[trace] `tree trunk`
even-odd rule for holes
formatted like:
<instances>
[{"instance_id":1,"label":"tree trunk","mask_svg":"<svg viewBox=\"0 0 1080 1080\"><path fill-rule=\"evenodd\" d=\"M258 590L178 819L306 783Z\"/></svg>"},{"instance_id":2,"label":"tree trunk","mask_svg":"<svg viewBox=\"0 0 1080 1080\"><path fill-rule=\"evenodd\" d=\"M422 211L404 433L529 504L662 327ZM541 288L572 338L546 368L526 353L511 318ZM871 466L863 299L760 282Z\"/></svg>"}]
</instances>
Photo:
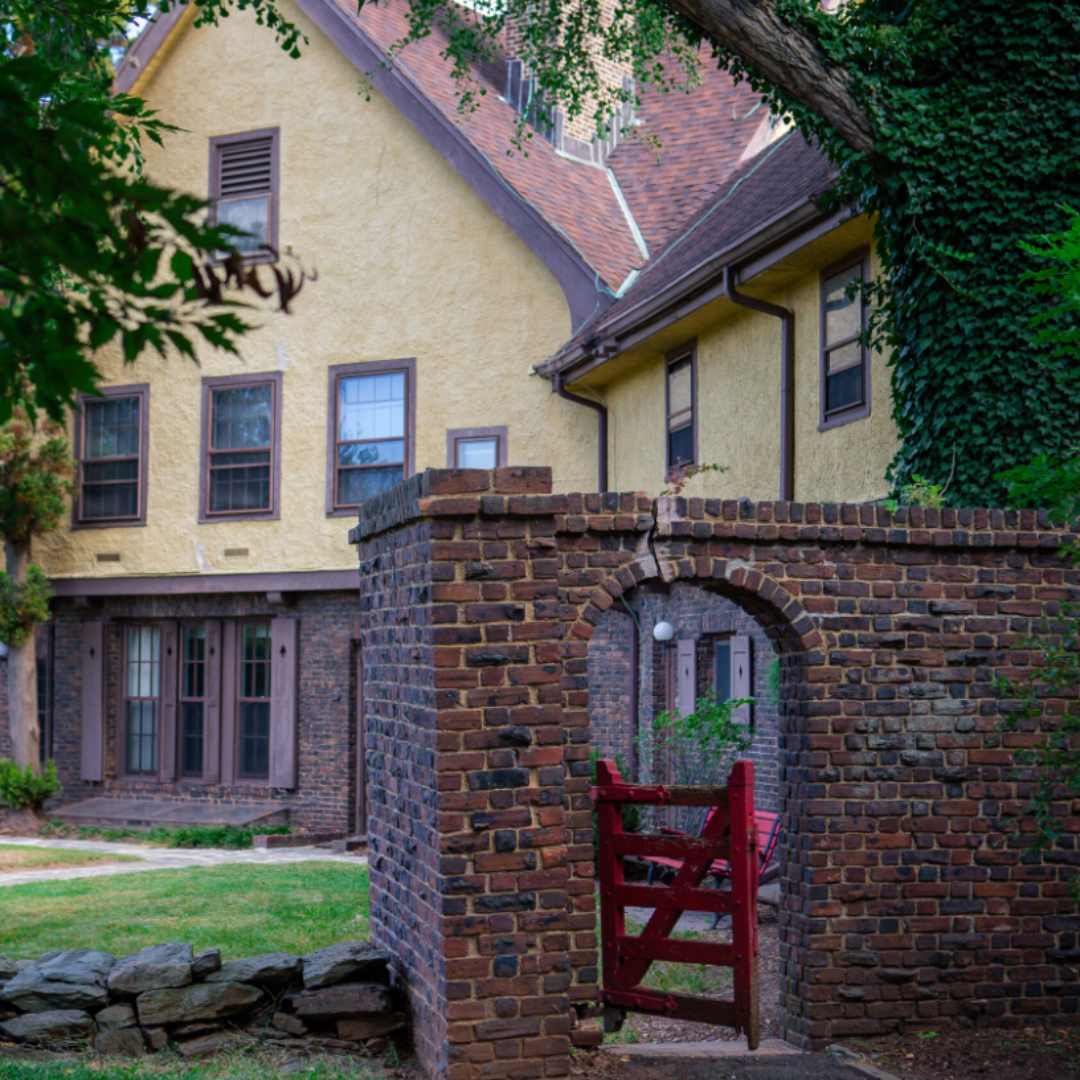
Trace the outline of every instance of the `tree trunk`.
<instances>
[{"instance_id":1,"label":"tree trunk","mask_svg":"<svg viewBox=\"0 0 1080 1080\"><path fill-rule=\"evenodd\" d=\"M814 37L787 22L777 12L777 0L663 0L666 6L678 12L701 30L707 38L738 57L757 73L795 100L810 108L824 118L851 147L870 155L875 145L869 117L848 90L846 72L827 59Z\"/></svg>"},{"instance_id":2,"label":"tree trunk","mask_svg":"<svg viewBox=\"0 0 1080 1080\"><path fill-rule=\"evenodd\" d=\"M29 765L35 774L40 772L40 732L37 706L36 629L22 646L8 645L8 708L10 732L15 763L23 768ZM27 568L30 562L30 543L16 544L9 541L5 543L7 571L15 584L25 581Z\"/></svg>"}]
</instances>

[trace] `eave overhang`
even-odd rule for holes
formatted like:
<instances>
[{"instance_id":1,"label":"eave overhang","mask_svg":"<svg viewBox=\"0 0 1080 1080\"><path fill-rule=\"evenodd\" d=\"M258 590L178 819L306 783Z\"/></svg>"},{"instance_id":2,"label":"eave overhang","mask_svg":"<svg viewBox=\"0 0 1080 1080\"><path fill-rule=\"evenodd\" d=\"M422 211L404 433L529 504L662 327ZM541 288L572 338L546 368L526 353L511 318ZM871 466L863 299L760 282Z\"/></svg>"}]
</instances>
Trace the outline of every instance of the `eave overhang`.
<instances>
[{"instance_id":1,"label":"eave overhang","mask_svg":"<svg viewBox=\"0 0 1080 1080\"><path fill-rule=\"evenodd\" d=\"M737 285L745 284L806 246L857 216L857 210L848 204L833 212L822 209L816 197L810 197L790 206L732 244L696 264L673 281L620 312L592 336L576 342L535 368L537 373L550 380L561 373L565 382L579 379L595 371L642 342L724 296L724 268L730 267Z\"/></svg>"}]
</instances>

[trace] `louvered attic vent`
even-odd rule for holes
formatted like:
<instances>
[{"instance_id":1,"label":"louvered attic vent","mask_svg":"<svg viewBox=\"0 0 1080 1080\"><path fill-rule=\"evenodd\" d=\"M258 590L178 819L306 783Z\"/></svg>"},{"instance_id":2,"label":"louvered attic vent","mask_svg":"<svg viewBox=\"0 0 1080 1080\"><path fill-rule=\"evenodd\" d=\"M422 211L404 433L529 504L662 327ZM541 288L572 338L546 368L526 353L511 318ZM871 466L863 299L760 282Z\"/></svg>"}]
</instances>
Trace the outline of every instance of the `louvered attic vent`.
<instances>
[{"instance_id":1,"label":"louvered attic vent","mask_svg":"<svg viewBox=\"0 0 1080 1080\"><path fill-rule=\"evenodd\" d=\"M211 175L210 189L216 223L240 230L244 235L232 241L235 247L246 259L263 260L275 258L277 239L278 129L216 137L211 140Z\"/></svg>"},{"instance_id":2,"label":"louvered attic vent","mask_svg":"<svg viewBox=\"0 0 1080 1080\"><path fill-rule=\"evenodd\" d=\"M219 197L224 198L248 193L267 192L272 191L273 140L271 136L246 142L220 146Z\"/></svg>"}]
</instances>

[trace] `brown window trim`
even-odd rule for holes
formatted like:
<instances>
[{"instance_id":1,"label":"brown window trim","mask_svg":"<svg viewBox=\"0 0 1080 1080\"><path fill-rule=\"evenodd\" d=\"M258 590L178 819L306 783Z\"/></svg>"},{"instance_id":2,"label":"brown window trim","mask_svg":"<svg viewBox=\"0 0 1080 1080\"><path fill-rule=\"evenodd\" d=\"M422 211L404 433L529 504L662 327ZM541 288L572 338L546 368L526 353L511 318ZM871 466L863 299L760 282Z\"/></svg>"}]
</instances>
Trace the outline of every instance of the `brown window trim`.
<instances>
[{"instance_id":1,"label":"brown window trim","mask_svg":"<svg viewBox=\"0 0 1080 1080\"><path fill-rule=\"evenodd\" d=\"M665 479L669 481L677 478L689 467L697 463L698 459L698 388L697 365L697 342L693 341L665 355L664 374L665 385L664 430L665 456ZM688 356L690 357L691 383L691 457L689 461L673 466L670 456L670 394L669 371L672 365Z\"/></svg>"},{"instance_id":2,"label":"brown window trim","mask_svg":"<svg viewBox=\"0 0 1080 1080\"><path fill-rule=\"evenodd\" d=\"M119 682L118 753L120 779L135 782L160 782L162 771L163 668L164 660L160 651L164 644L164 632L162 622L158 620L137 619L120 621L121 643L120 653L121 663ZM159 677L157 703L156 761L154 771L132 771L129 766L128 757L127 704L130 699L126 693L129 655L129 630L141 627L157 628L159 635Z\"/></svg>"},{"instance_id":3,"label":"brown window trim","mask_svg":"<svg viewBox=\"0 0 1080 1080\"><path fill-rule=\"evenodd\" d=\"M72 529L132 527L145 526L148 483L149 415L149 384L136 384L127 386L109 387L99 387L95 394L77 393L74 415L74 444L76 457L77 485L72 504ZM130 518L80 520L85 428L83 408L85 402L97 400L122 398L140 396L140 428L138 494L138 515Z\"/></svg>"},{"instance_id":4,"label":"brown window trim","mask_svg":"<svg viewBox=\"0 0 1080 1080\"><path fill-rule=\"evenodd\" d=\"M202 383L199 500L198 523L213 523L223 521L261 520L280 519L281 433L283 380L281 371L245 375L203 378ZM267 510L209 513L207 509L209 494L209 456L211 391L215 389L260 385L269 382L273 387L271 463L271 508Z\"/></svg>"},{"instance_id":5,"label":"brown window trim","mask_svg":"<svg viewBox=\"0 0 1080 1080\"><path fill-rule=\"evenodd\" d=\"M461 441L496 438L497 442L496 467L504 467L508 466L508 426L489 426L463 429L447 429L447 468L458 468L457 461L457 444Z\"/></svg>"},{"instance_id":6,"label":"brown window trim","mask_svg":"<svg viewBox=\"0 0 1080 1080\"><path fill-rule=\"evenodd\" d=\"M268 678L272 679L272 651L273 647L272 626L273 619L268 615L233 619L233 697L230 707L232 711L231 739L232 762L231 775L226 782L233 786L257 787L266 788L270 787L270 775L269 746L272 741L273 714L271 703L270 738L268 744L268 768L266 777L245 777L240 774L241 763L240 744L242 729L240 714L242 702L243 628L249 625L267 625L269 635L268 668ZM270 687L271 696L265 700L270 704L273 700L273 686L272 681Z\"/></svg>"},{"instance_id":7,"label":"brown window trim","mask_svg":"<svg viewBox=\"0 0 1080 1080\"><path fill-rule=\"evenodd\" d=\"M220 148L227 145L267 137L271 137L271 171L270 216L268 232L268 241L272 251L244 257L243 262L250 265L277 261L279 250L278 240L280 175L280 127L273 127L211 137L209 141L209 158L208 189L211 225L216 223L216 202L220 195Z\"/></svg>"},{"instance_id":8,"label":"brown window trim","mask_svg":"<svg viewBox=\"0 0 1080 1080\"><path fill-rule=\"evenodd\" d=\"M395 360L363 362L330 366L328 390L326 510L326 517L355 517L358 513L358 505L338 506L336 502L337 395L340 378L400 372L405 374L405 402L406 416L404 478L410 477L415 471L416 363L416 358L404 358Z\"/></svg>"},{"instance_id":9,"label":"brown window trim","mask_svg":"<svg viewBox=\"0 0 1080 1080\"><path fill-rule=\"evenodd\" d=\"M826 397L826 351L827 345L826 298L825 285L830 278L861 263L862 277L865 282L870 282L870 251L868 247L863 247L851 253L843 259L822 270L819 276L819 420L818 431L822 432L871 416L871 360L869 347L862 345L863 389L863 402L827 415L825 407ZM868 308L864 303L862 315L862 332L866 331L868 324ZM830 346L835 348L845 343L843 340Z\"/></svg>"}]
</instances>

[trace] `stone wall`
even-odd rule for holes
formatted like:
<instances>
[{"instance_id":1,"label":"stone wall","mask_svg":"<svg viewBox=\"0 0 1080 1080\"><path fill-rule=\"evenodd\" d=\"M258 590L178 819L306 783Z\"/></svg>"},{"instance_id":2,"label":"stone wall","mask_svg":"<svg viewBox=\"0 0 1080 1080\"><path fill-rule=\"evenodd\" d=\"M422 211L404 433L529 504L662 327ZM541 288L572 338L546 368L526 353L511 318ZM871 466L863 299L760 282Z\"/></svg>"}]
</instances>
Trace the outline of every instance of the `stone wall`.
<instances>
[{"instance_id":1,"label":"stone wall","mask_svg":"<svg viewBox=\"0 0 1080 1080\"><path fill-rule=\"evenodd\" d=\"M596 996L597 963L588 771L588 643L611 604L647 580L704 584L754 617L781 657L779 797L787 841L782 853L781 999L783 1031L797 1045L817 1048L836 1038L977 1022L1002 1027L1065 1022L1076 1012L1080 986L1068 956L1080 926L1060 864L1022 855L1016 836L992 848L994 820L1021 792L1010 774L1015 749L1039 738L1038 732L1000 736L993 678L1030 660L1010 646L1079 595L1076 571L1055 556L1062 538L1036 513L684 499L652 501L637 494L551 495L547 470L428 471L367 504L354 536L360 546L362 652L401 702L421 694L398 730L412 740L382 767L381 845L373 857L373 926L389 942L396 920L436 911L434 931L401 959L401 976L434 1016L448 1018L447 1041L416 1039L428 1073L463 1080L487 1076L559 1076L568 1071L570 1037L596 1037L576 1024ZM390 829L408 799L414 804L411 832ZM390 895L393 882L416 881L415 896Z\"/></svg>"},{"instance_id":2,"label":"stone wall","mask_svg":"<svg viewBox=\"0 0 1080 1080\"><path fill-rule=\"evenodd\" d=\"M36 961L0 959L0 1039L46 1047L91 1043L100 1054L134 1057L170 1047L187 1060L261 1041L303 1049L349 1049L380 1053L389 1047L388 1037L405 1038L407 1022L398 992L390 984L387 953L366 942L344 942L302 957L281 952L223 962L217 948L195 953L187 942L152 946L120 959L96 950L65 950L46 953Z\"/></svg>"}]
</instances>

